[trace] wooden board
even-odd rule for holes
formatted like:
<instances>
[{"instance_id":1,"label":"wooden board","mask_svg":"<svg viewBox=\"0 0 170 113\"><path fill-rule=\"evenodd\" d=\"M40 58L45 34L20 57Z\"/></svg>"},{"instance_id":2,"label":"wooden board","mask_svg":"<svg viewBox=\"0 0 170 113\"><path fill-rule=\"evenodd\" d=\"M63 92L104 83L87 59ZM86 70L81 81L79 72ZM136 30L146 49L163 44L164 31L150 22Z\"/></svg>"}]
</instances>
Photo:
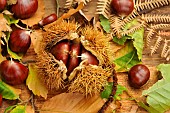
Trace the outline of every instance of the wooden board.
<instances>
[{"instance_id":1,"label":"wooden board","mask_svg":"<svg viewBox=\"0 0 170 113\"><path fill-rule=\"evenodd\" d=\"M142 62L150 67L151 71L153 68L151 67L156 66L161 63L170 63L170 61L166 61L165 59L160 57L160 50L156 52L152 57L150 54L150 49L145 47L143 53L143 58ZM56 13L56 1L54 0L44 0L45 4L45 16L50 15L48 14ZM119 112L125 113L130 113L131 107L133 107L133 105L136 105L134 101L124 100L122 103L122 108ZM24 100L28 100L31 95L30 91L29 91L25 85L16 86L16 87L22 89L22 91L21 98ZM45 101L44 99L40 97L34 96L33 101L36 109L38 113L38 111L41 107L44 101ZM6 107L10 105L13 105L17 103L17 101L15 101L3 100L3 103L1 107L0 108L0 113L3 113ZM168 14L169 14L170 6L167 6L160 8L153 11L150 13L158 13L163 14L161 13ZM130 87L126 84L127 80L127 74L122 74L124 75L119 75L119 80L118 82L123 85L127 85L125 86ZM65 0L59 0L60 7L62 8L64 6ZM140 108L138 109L138 113L142 113L147 112L144 109ZM142 92L133 90L132 93L137 96L138 96L139 92L141 95L141 93ZM48 99L57 94L55 93L51 93L53 94L48 95ZM92 6L90 7L95 7L96 5L96 1L94 0L94 4L92 1ZM122 97L124 98L128 98L127 94L123 94ZM93 14L90 10L89 15ZM61 9L60 16L62 12L62 10ZM155 39L156 38L153 38L153 42ZM170 37L169 38L170 40ZM134 93L135 92L137 93Z\"/></svg>"}]
</instances>

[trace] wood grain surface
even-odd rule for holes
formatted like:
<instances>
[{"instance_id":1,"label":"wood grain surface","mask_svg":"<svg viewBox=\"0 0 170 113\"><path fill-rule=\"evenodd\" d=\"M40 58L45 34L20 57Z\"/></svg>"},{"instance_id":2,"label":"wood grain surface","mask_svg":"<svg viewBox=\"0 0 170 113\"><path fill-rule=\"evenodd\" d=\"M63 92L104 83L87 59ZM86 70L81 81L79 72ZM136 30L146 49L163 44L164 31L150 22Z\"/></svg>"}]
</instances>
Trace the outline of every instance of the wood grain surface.
<instances>
[{"instance_id":1,"label":"wood grain surface","mask_svg":"<svg viewBox=\"0 0 170 113\"><path fill-rule=\"evenodd\" d=\"M170 61L166 61L165 59L160 57L160 53L161 51L159 50L153 55L151 57L150 52L150 48L145 47L143 53L143 61L142 59L143 64L146 64L154 74L156 72L154 67L161 63L170 63ZM130 110L136 106L135 102L127 100L124 98L128 98L127 94L123 94L121 97L125 99L122 101L122 106L120 110L117 112L124 113L134 113ZM56 1L54 0L44 0L45 6L45 15L43 16L46 16L52 13L56 13ZM22 89L21 99L26 100L31 96L31 92L29 91L25 85L16 86L16 87ZM34 106L37 111L36 112L40 109L42 105L45 100L44 99L40 97L34 96L33 101L35 105L36 106ZM154 10L151 12L150 13L168 14L170 14L170 6L167 6ZM3 100L3 103L1 107L0 108L0 113L3 113L6 107L10 105L13 105L17 103L17 101L15 101ZM128 87L129 87L127 83L127 74L125 73L121 74L118 74L119 83ZM138 90L131 89L130 91L132 95L136 96L138 98L139 95L141 95L141 92L142 88L140 91ZM64 6L65 0L59 0L59 4L61 8ZM139 107L137 113L145 113L146 111L144 109L140 108ZM94 15L94 11L93 13L90 9L90 12L87 8L86 12L87 11L86 13L91 16L92 15ZM48 95L48 99L52 97L58 93L56 92L57 93L52 93ZM96 0L94 0L92 3L91 7L95 7L96 5ZM33 51L29 51L29 58L31 53L32 54L34 58L35 54L31 52ZM152 85L155 81L155 78L152 82L152 80L150 81ZM63 10L61 10L60 15L63 13ZM155 39L157 38L153 37L153 41L155 41ZM92 9L95 10L95 8ZM170 40L170 37L169 38Z\"/></svg>"}]
</instances>

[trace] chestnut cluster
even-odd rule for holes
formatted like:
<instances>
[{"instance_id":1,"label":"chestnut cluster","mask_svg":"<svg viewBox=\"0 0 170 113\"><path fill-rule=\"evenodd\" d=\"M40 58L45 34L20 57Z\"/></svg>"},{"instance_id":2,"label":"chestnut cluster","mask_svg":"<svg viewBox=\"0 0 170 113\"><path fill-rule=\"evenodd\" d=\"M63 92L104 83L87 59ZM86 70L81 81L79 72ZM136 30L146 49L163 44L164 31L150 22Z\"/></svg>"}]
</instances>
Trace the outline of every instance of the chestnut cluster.
<instances>
[{"instance_id":1,"label":"chestnut cluster","mask_svg":"<svg viewBox=\"0 0 170 113\"><path fill-rule=\"evenodd\" d=\"M57 60L62 60L63 62L67 67L67 75L69 75L74 69L75 68L79 65L82 60L86 60L88 62L86 62L87 64L98 65L99 63L99 62L95 56L90 52L88 51L84 48L83 47L80 41L76 39L74 40L63 40L59 42L55 45L52 47L50 51Z\"/></svg>"}]
</instances>

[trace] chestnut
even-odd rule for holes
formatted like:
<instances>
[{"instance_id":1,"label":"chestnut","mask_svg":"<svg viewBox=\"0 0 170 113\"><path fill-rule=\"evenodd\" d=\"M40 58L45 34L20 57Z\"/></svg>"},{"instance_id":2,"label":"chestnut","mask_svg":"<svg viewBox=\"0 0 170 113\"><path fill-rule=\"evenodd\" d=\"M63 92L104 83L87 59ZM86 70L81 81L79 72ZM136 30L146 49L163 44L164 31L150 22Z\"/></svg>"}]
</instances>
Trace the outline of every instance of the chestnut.
<instances>
[{"instance_id":1,"label":"chestnut","mask_svg":"<svg viewBox=\"0 0 170 113\"><path fill-rule=\"evenodd\" d=\"M65 65L67 64L69 55L70 47L70 43L66 40L64 40L57 43L57 44L52 47L50 51L54 57L58 60L62 60Z\"/></svg>"},{"instance_id":2,"label":"chestnut","mask_svg":"<svg viewBox=\"0 0 170 113\"><path fill-rule=\"evenodd\" d=\"M69 75L74 69L75 68L79 65L80 61L80 58L77 56L80 56L81 52L81 43L76 41L75 41L71 44L70 55L69 60L67 66L67 75Z\"/></svg>"},{"instance_id":3,"label":"chestnut","mask_svg":"<svg viewBox=\"0 0 170 113\"><path fill-rule=\"evenodd\" d=\"M30 47L31 41L30 35L30 31L22 30L18 29L13 31L12 32L10 36L9 41L8 40L9 47L13 52L20 53L26 53L29 47Z\"/></svg>"},{"instance_id":4,"label":"chestnut","mask_svg":"<svg viewBox=\"0 0 170 113\"><path fill-rule=\"evenodd\" d=\"M53 22L57 20L57 15L54 13L44 18L40 21L38 23L39 26L42 27Z\"/></svg>"},{"instance_id":5,"label":"chestnut","mask_svg":"<svg viewBox=\"0 0 170 113\"><path fill-rule=\"evenodd\" d=\"M0 11L3 11L5 8L7 4L7 0L0 0Z\"/></svg>"},{"instance_id":6,"label":"chestnut","mask_svg":"<svg viewBox=\"0 0 170 113\"><path fill-rule=\"evenodd\" d=\"M96 56L95 56L90 52L84 49L83 48L81 56L81 60L87 60L87 64L98 65L99 63L99 62Z\"/></svg>"},{"instance_id":7,"label":"chestnut","mask_svg":"<svg viewBox=\"0 0 170 113\"><path fill-rule=\"evenodd\" d=\"M28 75L28 71L29 72L27 67L26 67L22 64L18 62L10 60L5 60L1 62L0 67L0 73L2 80L11 85L18 85L23 83L26 79Z\"/></svg>"},{"instance_id":8,"label":"chestnut","mask_svg":"<svg viewBox=\"0 0 170 113\"><path fill-rule=\"evenodd\" d=\"M14 16L20 19L27 19L34 15L38 8L38 0L17 0L17 3L13 5L12 5L11 9L14 14Z\"/></svg>"},{"instance_id":9,"label":"chestnut","mask_svg":"<svg viewBox=\"0 0 170 113\"><path fill-rule=\"evenodd\" d=\"M133 11L134 7L134 5L133 0L112 0L111 5L114 10L115 10L118 15L123 17L128 15Z\"/></svg>"},{"instance_id":10,"label":"chestnut","mask_svg":"<svg viewBox=\"0 0 170 113\"><path fill-rule=\"evenodd\" d=\"M142 86L149 80L150 76L150 72L148 68L149 67L144 66L146 65L140 64L138 64L134 66L129 70L128 75L129 82L132 87L136 88L140 88Z\"/></svg>"}]
</instances>

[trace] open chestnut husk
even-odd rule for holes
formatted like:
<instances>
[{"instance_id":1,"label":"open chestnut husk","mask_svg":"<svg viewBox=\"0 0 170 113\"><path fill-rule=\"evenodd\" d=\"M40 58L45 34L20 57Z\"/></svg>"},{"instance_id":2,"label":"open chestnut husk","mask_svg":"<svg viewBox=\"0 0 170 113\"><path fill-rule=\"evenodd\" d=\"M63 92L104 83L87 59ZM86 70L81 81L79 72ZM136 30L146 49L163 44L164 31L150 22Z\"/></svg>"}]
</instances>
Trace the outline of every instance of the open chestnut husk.
<instances>
[{"instance_id":1,"label":"open chestnut husk","mask_svg":"<svg viewBox=\"0 0 170 113\"><path fill-rule=\"evenodd\" d=\"M26 67L22 64L18 62L9 60L5 60L1 62L0 67L0 73L2 80L9 84L14 85L19 85L23 83L26 79L28 75L28 68Z\"/></svg>"},{"instance_id":2,"label":"open chestnut husk","mask_svg":"<svg viewBox=\"0 0 170 113\"><path fill-rule=\"evenodd\" d=\"M23 30L19 29L13 31L12 32L9 39L8 43L9 47L13 52L20 53L26 53L29 47L30 47L31 41L30 35L30 31Z\"/></svg>"},{"instance_id":3,"label":"open chestnut husk","mask_svg":"<svg viewBox=\"0 0 170 113\"><path fill-rule=\"evenodd\" d=\"M86 26L84 29L78 30L78 26L75 22L69 21L70 22L64 21L56 21L43 29L46 31L43 34L43 38L39 45L39 49L37 52L36 64L38 69L39 75L41 79L47 87L50 90L64 88L66 85L69 92L78 92L88 96L88 94L92 95L100 92L107 83L108 77L112 75L114 70L112 59L113 54L110 54L109 43L109 38L107 37L101 32L90 27ZM93 64L91 59L95 59ZM63 60L59 57L64 58ZM55 35L51 34L55 33Z\"/></svg>"}]
</instances>

